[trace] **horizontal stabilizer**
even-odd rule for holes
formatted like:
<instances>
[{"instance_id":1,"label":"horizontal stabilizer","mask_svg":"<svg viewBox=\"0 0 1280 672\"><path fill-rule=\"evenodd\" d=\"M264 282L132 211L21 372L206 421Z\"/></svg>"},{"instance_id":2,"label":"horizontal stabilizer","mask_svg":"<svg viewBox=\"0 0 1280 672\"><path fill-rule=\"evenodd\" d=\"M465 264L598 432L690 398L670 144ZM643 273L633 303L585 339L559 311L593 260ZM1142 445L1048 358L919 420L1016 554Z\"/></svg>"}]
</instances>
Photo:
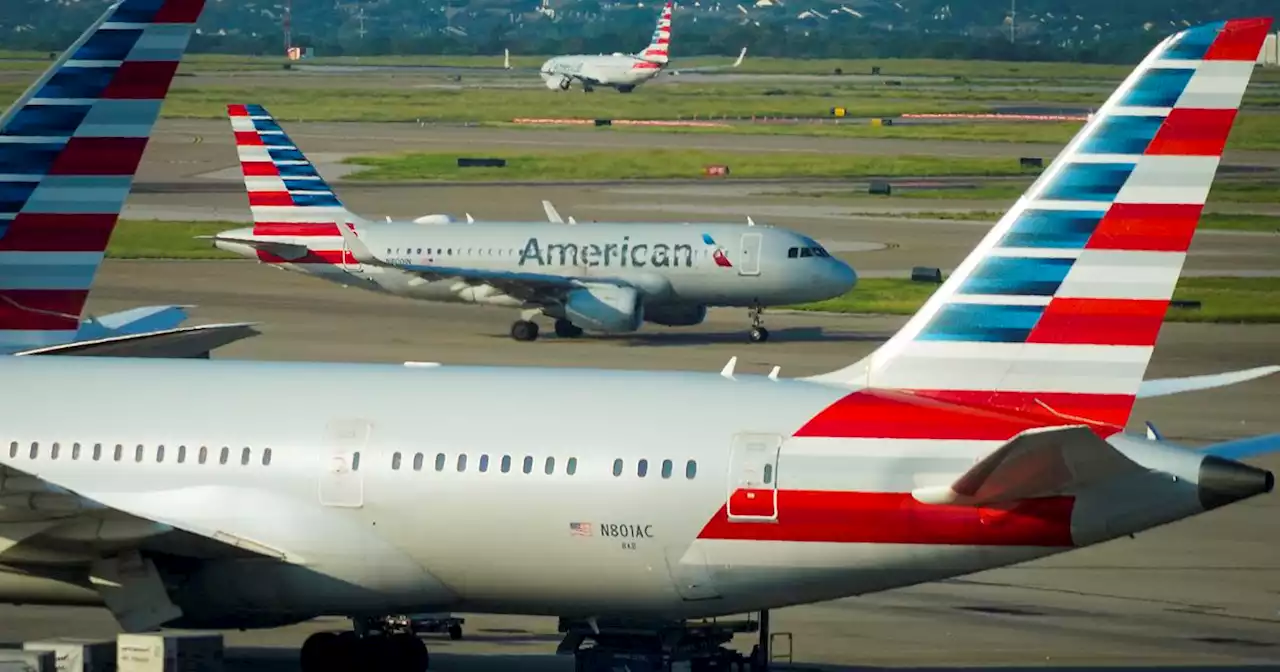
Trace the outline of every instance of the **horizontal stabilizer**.
<instances>
[{"instance_id":1,"label":"horizontal stabilizer","mask_svg":"<svg viewBox=\"0 0 1280 672\"><path fill-rule=\"evenodd\" d=\"M1238 460L1259 456L1280 451L1280 433L1246 438L1213 445L1203 450L1203 453L1227 459Z\"/></svg>"},{"instance_id":2,"label":"horizontal stabilizer","mask_svg":"<svg viewBox=\"0 0 1280 672\"><path fill-rule=\"evenodd\" d=\"M1085 425L1030 429L1019 434L979 462L950 485L921 488L913 492L913 497L922 503L970 506L985 506L1070 493L1124 474L1141 472L1146 470L1123 455Z\"/></svg>"},{"instance_id":3,"label":"horizontal stabilizer","mask_svg":"<svg viewBox=\"0 0 1280 672\"><path fill-rule=\"evenodd\" d=\"M41 355L133 357L166 358L203 358L216 348L259 334L253 322L189 326L166 330L73 342L14 353L18 356Z\"/></svg>"},{"instance_id":4,"label":"horizontal stabilizer","mask_svg":"<svg viewBox=\"0 0 1280 672\"><path fill-rule=\"evenodd\" d=\"M1155 379L1142 382L1137 393L1137 398L1149 398L1227 386L1260 378L1280 371L1280 366L1273 365L1231 372L1176 378Z\"/></svg>"},{"instance_id":5,"label":"horizontal stabilizer","mask_svg":"<svg viewBox=\"0 0 1280 672\"><path fill-rule=\"evenodd\" d=\"M213 236L200 236L196 238L245 245L269 253L288 261L304 258L311 253L310 249L304 245L260 240L220 235Z\"/></svg>"}]
</instances>

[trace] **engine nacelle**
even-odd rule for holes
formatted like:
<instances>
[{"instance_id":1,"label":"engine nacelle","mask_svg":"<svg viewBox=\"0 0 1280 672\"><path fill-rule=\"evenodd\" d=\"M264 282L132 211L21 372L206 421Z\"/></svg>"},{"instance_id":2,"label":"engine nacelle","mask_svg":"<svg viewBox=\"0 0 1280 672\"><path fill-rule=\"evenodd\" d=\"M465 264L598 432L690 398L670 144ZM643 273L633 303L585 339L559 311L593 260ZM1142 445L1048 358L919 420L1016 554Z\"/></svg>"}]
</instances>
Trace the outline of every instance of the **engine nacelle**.
<instances>
[{"instance_id":1,"label":"engine nacelle","mask_svg":"<svg viewBox=\"0 0 1280 672\"><path fill-rule=\"evenodd\" d=\"M617 333L637 331L644 319L644 308L641 295L635 288L602 285L573 290L569 293L563 307L566 319L581 328L592 331Z\"/></svg>"},{"instance_id":2,"label":"engine nacelle","mask_svg":"<svg viewBox=\"0 0 1280 672\"><path fill-rule=\"evenodd\" d=\"M688 304L676 305L668 304L654 306L649 306L646 310L644 317L645 321L665 326L694 326L700 324L705 320L708 311L706 305Z\"/></svg>"}]
</instances>

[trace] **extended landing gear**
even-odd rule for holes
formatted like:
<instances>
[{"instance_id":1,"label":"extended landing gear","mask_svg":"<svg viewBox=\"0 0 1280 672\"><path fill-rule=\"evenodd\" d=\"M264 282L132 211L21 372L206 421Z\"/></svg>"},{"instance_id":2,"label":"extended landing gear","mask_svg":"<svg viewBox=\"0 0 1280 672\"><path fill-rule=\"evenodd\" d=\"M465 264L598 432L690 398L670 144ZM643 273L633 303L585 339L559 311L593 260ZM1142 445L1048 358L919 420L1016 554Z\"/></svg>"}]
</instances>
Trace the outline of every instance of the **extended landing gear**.
<instances>
[{"instance_id":1,"label":"extended landing gear","mask_svg":"<svg viewBox=\"0 0 1280 672\"><path fill-rule=\"evenodd\" d=\"M750 342L755 343L761 343L767 341L769 337L769 332L763 325L763 306L755 305L748 310L752 325L749 335Z\"/></svg>"},{"instance_id":2,"label":"extended landing gear","mask_svg":"<svg viewBox=\"0 0 1280 672\"><path fill-rule=\"evenodd\" d=\"M630 93L635 89L635 85L622 85L617 87L617 91L624 94Z\"/></svg>"},{"instance_id":3,"label":"extended landing gear","mask_svg":"<svg viewBox=\"0 0 1280 672\"><path fill-rule=\"evenodd\" d=\"M671 672L675 670L745 672L766 672L769 668L767 616L760 619L720 620L680 623L596 623L594 629L583 623L562 620L559 629L566 634L556 653L575 656L575 672L610 672L617 669L650 672ZM727 647L737 633L757 633L764 646L756 645L748 656ZM585 649L581 646L589 639L593 644Z\"/></svg>"},{"instance_id":4,"label":"extended landing gear","mask_svg":"<svg viewBox=\"0 0 1280 672\"><path fill-rule=\"evenodd\" d=\"M522 320L515 321L511 328L510 334L513 339L517 341L528 342L534 341L538 338L539 328L537 324L529 320Z\"/></svg>"},{"instance_id":5,"label":"extended landing gear","mask_svg":"<svg viewBox=\"0 0 1280 672\"><path fill-rule=\"evenodd\" d=\"M368 634L362 637L353 632L334 633L323 632L312 635L304 642L301 652L301 672L347 672L358 669L377 670L381 672L425 672L429 665L429 656L424 643L411 633L388 634L384 633Z\"/></svg>"},{"instance_id":6,"label":"extended landing gear","mask_svg":"<svg viewBox=\"0 0 1280 672\"><path fill-rule=\"evenodd\" d=\"M583 93L590 93L594 92L594 86L584 83L583 86Z\"/></svg>"},{"instance_id":7,"label":"extended landing gear","mask_svg":"<svg viewBox=\"0 0 1280 672\"><path fill-rule=\"evenodd\" d=\"M581 336L585 331L566 319L557 319L554 326L555 332L558 337L565 338L576 338Z\"/></svg>"}]
</instances>

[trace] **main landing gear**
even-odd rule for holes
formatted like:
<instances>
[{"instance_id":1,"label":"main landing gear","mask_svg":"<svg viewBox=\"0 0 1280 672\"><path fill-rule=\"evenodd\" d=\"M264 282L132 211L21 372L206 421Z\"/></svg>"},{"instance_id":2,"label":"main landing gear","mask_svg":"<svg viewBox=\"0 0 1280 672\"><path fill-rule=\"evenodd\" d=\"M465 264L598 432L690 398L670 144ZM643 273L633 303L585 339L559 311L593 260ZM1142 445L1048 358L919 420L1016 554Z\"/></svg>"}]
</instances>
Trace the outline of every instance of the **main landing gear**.
<instances>
[{"instance_id":1,"label":"main landing gear","mask_svg":"<svg viewBox=\"0 0 1280 672\"><path fill-rule=\"evenodd\" d=\"M562 318L556 320L554 328L557 336L563 338L575 338L579 337L584 333L583 329L575 325L568 320Z\"/></svg>"},{"instance_id":2,"label":"main landing gear","mask_svg":"<svg viewBox=\"0 0 1280 672\"><path fill-rule=\"evenodd\" d=\"M769 332L763 325L763 307L757 304L752 306L749 310L749 314L752 325L749 335L750 342L755 343L761 343L767 341L769 337Z\"/></svg>"},{"instance_id":3,"label":"main landing gear","mask_svg":"<svg viewBox=\"0 0 1280 672\"><path fill-rule=\"evenodd\" d=\"M556 651L562 655L575 655L575 672L611 672L618 669L626 669L635 672L671 672L675 670L745 672L767 672L770 663L768 619L766 611L758 619L657 623L598 622L594 628L584 623L562 619L558 629L566 635ZM759 642L747 656L727 647L738 633L759 633ZM582 647L589 639L592 646Z\"/></svg>"},{"instance_id":4,"label":"main landing gear","mask_svg":"<svg viewBox=\"0 0 1280 672\"><path fill-rule=\"evenodd\" d=\"M304 642L301 652L301 672L349 672L353 670L376 670L380 672L424 672L428 669L429 657L425 644L411 632L396 632L381 626L373 619L355 619L356 630L342 633L324 632L313 634Z\"/></svg>"},{"instance_id":5,"label":"main landing gear","mask_svg":"<svg viewBox=\"0 0 1280 672\"><path fill-rule=\"evenodd\" d=\"M529 342L537 340L539 333L539 325L530 319L522 318L511 325L510 336L516 341ZM555 321L554 329L557 337L562 338L579 338L585 331L568 320L561 318Z\"/></svg>"}]
</instances>

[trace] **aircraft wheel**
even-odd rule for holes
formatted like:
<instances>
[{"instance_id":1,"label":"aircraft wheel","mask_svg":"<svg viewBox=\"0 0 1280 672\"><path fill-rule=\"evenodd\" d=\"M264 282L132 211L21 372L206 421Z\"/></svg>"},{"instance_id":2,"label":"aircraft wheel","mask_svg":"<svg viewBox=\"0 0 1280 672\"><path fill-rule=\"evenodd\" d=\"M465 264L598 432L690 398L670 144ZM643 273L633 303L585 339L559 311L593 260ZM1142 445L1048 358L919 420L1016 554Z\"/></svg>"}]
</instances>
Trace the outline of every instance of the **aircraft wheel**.
<instances>
[{"instance_id":1,"label":"aircraft wheel","mask_svg":"<svg viewBox=\"0 0 1280 672\"><path fill-rule=\"evenodd\" d=\"M575 338L581 336L584 330L568 320L562 319L557 319L554 326L556 335L562 338Z\"/></svg>"},{"instance_id":2,"label":"aircraft wheel","mask_svg":"<svg viewBox=\"0 0 1280 672\"><path fill-rule=\"evenodd\" d=\"M537 324L531 321L519 320L514 323L511 328L511 336L514 340L528 342L536 340L538 336L539 329Z\"/></svg>"},{"instance_id":3,"label":"aircraft wheel","mask_svg":"<svg viewBox=\"0 0 1280 672\"><path fill-rule=\"evenodd\" d=\"M451 640L458 640L462 639L462 629L460 625L454 624L449 627L448 632L449 636Z\"/></svg>"},{"instance_id":4,"label":"aircraft wheel","mask_svg":"<svg viewBox=\"0 0 1280 672\"><path fill-rule=\"evenodd\" d=\"M749 335L750 341L754 343L761 343L767 341L769 337L769 333L767 329L763 327L754 327L750 330Z\"/></svg>"},{"instance_id":5,"label":"aircraft wheel","mask_svg":"<svg viewBox=\"0 0 1280 672\"><path fill-rule=\"evenodd\" d=\"M428 651L424 643L414 635L406 634L400 634L386 638L383 647L385 655L385 659L388 664L385 669L401 672L424 672L428 669L429 663Z\"/></svg>"},{"instance_id":6,"label":"aircraft wheel","mask_svg":"<svg viewBox=\"0 0 1280 672\"><path fill-rule=\"evenodd\" d=\"M335 665L336 659L341 657L345 642L341 640L337 634L332 632L320 632L309 636L304 642L300 652L300 665L302 672L325 672L338 669Z\"/></svg>"}]
</instances>

